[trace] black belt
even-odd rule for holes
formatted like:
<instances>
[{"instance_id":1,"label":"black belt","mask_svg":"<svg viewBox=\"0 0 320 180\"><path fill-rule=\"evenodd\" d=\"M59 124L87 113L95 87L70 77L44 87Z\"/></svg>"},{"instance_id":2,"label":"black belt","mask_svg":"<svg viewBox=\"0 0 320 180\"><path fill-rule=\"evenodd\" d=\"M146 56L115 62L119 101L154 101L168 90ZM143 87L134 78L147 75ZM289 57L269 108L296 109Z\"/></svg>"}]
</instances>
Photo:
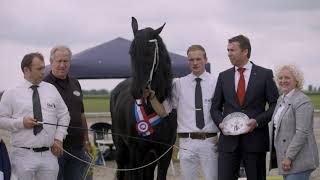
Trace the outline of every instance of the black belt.
<instances>
[{"instance_id":1,"label":"black belt","mask_svg":"<svg viewBox=\"0 0 320 180\"><path fill-rule=\"evenodd\" d=\"M20 147L24 149L33 150L35 152L42 152L47 151L51 148L47 147L33 148L24 147Z\"/></svg>"},{"instance_id":2,"label":"black belt","mask_svg":"<svg viewBox=\"0 0 320 180\"><path fill-rule=\"evenodd\" d=\"M184 138L199 139L203 139L201 140L208 138L214 137L217 136L217 133L207 133L195 132L193 133L178 133L178 135L180 138Z\"/></svg>"}]
</instances>

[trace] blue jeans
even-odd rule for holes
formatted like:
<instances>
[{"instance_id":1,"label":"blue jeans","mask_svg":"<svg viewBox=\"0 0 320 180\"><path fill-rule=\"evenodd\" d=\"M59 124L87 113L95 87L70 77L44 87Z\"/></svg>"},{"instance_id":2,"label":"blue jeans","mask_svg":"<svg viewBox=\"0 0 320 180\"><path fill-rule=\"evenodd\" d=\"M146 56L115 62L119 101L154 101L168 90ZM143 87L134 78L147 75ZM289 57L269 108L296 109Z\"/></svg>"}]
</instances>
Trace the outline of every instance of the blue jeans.
<instances>
[{"instance_id":1,"label":"blue jeans","mask_svg":"<svg viewBox=\"0 0 320 180\"><path fill-rule=\"evenodd\" d=\"M83 162L78 160L64 152L62 156L58 158L59 165L59 169L58 180L78 180L82 179L82 176L84 172L85 172L88 165L87 164ZM86 161L88 161L88 158L83 148L70 148L72 149L67 149L65 150L77 157Z\"/></svg>"},{"instance_id":2,"label":"blue jeans","mask_svg":"<svg viewBox=\"0 0 320 180\"><path fill-rule=\"evenodd\" d=\"M309 180L309 178L313 170L309 170L305 171L293 174L285 175L283 175L284 179L285 180Z\"/></svg>"}]
</instances>

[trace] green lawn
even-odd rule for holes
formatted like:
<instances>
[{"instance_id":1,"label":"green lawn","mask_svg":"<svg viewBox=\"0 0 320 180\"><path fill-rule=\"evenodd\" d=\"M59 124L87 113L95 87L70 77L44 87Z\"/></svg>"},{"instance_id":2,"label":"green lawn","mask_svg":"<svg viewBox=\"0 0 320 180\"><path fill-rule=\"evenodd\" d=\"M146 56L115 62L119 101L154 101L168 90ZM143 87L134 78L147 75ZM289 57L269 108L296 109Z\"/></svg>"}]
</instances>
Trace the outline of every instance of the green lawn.
<instances>
[{"instance_id":1,"label":"green lawn","mask_svg":"<svg viewBox=\"0 0 320 180\"><path fill-rule=\"evenodd\" d=\"M315 107L315 109L320 109L320 95L308 95L313 103Z\"/></svg>"},{"instance_id":2,"label":"green lawn","mask_svg":"<svg viewBox=\"0 0 320 180\"><path fill-rule=\"evenodd\" d=\"M85 112L108 112L110 111L109 104L109 97L107 96L84 96L84 104Z\"/></svg>"},{"instance_id":3,"label":"green lawn","mask_svg":"<svg viewBox=\"0 0 320 180\"><path fill-rule=\"evenodd\" d=\"M267 180L283 180L283 177L281 176L269 176L268 175Z\"/></svg>"},{"instance_id":4,"label":"green lawn","mask_svg":"<svg viewBox=\"0 0 320 180\"><path fill-rule=\"evenodd\" d=\"M109 97L107 96L100 95L98 96L86 96L84 97L84 101L85 111L88 112L109 112ZM315 107L315 109L320 109L320 95L308 95L313 103Z\"/></svg>"}]
</instances>

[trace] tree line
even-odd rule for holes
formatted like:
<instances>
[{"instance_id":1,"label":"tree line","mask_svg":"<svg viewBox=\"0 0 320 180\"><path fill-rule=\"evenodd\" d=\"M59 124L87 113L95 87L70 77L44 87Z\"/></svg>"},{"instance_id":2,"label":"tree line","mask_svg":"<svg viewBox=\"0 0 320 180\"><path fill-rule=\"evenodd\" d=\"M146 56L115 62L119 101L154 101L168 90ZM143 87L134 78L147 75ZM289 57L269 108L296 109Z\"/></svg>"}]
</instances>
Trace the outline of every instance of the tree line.
<instances>
[{"instance_id":1,"label":"tree line","mask_svg":"<svg viewBox=\"0 0 320 180\"><path fill-rule=\"evenodd\" d=\"M318 87L312 85L308 85L308 88L306 92L309 93L316 94L320 94L320 86Z\"/></svg>"},{"instance_id":2,"label":"tree line","mask_svg":"<svg viewBox=\"0 0 320 180\"><path fill-rule=\"evenodd\" d=\"M87 96L88 95L103 95L108 96L110 95L110 91L105 89L101 89L97 90L96 89L93 89L89 90L81 90L83 91L83 95Z\"/></svg>"}]
</instances>

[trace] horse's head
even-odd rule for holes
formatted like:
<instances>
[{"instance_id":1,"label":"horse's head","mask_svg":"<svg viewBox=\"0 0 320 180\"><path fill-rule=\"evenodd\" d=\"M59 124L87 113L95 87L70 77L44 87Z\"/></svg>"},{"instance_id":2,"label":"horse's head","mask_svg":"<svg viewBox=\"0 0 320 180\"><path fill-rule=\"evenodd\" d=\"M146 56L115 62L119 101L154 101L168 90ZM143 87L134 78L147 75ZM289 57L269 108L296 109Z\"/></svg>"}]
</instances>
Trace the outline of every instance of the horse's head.
<instances>
[{"instance_id":1,"label":"horse's head","mask_svg":"<svg viewBox=\"0 0 320 180\"><path fill-rule=\"evenodd\" d=\"M134 37L130 49L133 82L131 88L131 92L134 98L138 99L142 97L143 91L146 88L150 85L152 89L156 92L156 95L161 103L165 98L171 97L172 82L171 61L166 48L159 34L160 34L165 24L159 28L155 30L149 27L144 29L138 30L138 24L136 19L132 16L132 26Z\"/></svg>"}]
</instances>

